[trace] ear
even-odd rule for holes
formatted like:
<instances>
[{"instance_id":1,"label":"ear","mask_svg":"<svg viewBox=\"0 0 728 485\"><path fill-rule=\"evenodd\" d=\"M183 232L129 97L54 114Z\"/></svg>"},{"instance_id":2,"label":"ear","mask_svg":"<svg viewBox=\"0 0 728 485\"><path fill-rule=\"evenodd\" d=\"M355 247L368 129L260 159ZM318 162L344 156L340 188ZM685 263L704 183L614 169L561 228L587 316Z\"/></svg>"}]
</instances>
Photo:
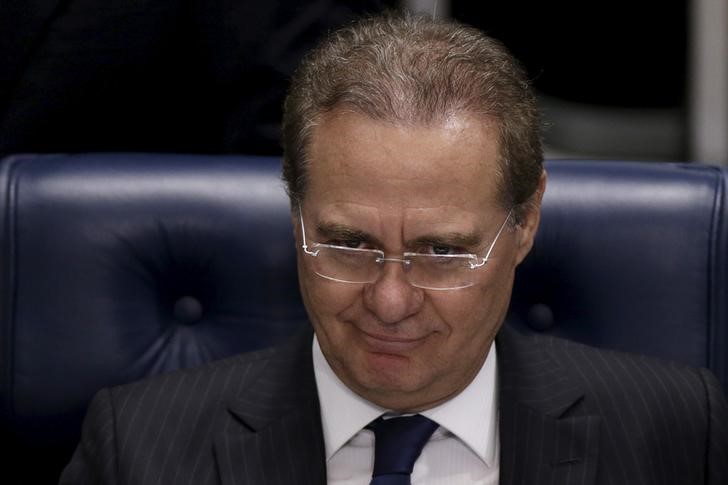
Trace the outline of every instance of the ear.
<instances>
[{"instance_id":1,"label":"ear","mask_svg":"<svg viewBox=\"0 0 728 485\"><path fill-rule=\"evenodd\" d=\"M531 201L527 204L527 208L522 221L517 230L517 246L516 265L520 264L530 251L533 245L540 220L541 206L543 195L546 187L547 175L544 169L541 175L537 188L532 197Z\"/></svg>"}]
</instances>

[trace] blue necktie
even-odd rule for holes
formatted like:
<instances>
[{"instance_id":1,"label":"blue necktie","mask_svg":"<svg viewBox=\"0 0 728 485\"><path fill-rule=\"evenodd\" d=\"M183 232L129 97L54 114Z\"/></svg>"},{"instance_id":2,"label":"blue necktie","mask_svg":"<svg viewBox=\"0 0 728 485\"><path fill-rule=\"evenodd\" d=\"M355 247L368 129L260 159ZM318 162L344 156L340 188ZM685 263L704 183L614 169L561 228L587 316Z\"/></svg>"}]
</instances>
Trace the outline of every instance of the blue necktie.
<instances>
[{"instance_id":1,"label":"blue necktie","mask_svg":"<svg viewBox=\"0 0 728 485\"><path fill-rule=\"evenodd\" d=\"M385 419L379 418L366 427L375 432L375 460L373 474L370 485L410 485L411 474L415 463L426 443L437 428L438 424L421 415Z\"/></svg>"}]
</instances>

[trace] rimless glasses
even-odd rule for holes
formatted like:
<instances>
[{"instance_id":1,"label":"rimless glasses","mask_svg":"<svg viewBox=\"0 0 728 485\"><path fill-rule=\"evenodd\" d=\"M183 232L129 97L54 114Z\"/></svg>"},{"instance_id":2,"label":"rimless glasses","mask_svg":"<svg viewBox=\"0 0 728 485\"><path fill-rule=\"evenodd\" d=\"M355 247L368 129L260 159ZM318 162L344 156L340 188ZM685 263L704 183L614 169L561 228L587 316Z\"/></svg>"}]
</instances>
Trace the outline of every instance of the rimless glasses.
<instances>
[{"instance_id":1,"label":"rimless glasses","mask_svg":"<svg viewBox=\"0 0 728 485\"><path fill-rule=\"evenodd\" d=\"M299 212L302 231L302 248L305 254L311 257L313 271L322 278L340 283L357 284L373 283L380 277L385 263L401 263L407 279L414 287L430 290L454 290L466 288L474 285L476 281L476 271L486 265L495 245L511 216L511 209L498 230L494 239L483 255L456 253L441 254L433 253L405 252L399 257L387 257L382 250L312 242L307 242L302 211L299 205Z\"/></svg>"}]
</instances>

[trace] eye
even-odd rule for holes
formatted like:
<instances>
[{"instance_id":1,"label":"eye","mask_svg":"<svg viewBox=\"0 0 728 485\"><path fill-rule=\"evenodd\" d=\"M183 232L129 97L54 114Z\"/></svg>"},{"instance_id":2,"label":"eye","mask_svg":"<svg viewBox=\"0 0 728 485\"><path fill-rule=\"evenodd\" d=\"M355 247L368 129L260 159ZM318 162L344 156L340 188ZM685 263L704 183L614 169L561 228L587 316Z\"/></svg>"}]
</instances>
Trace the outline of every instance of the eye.
<instances>
[{"instance_id":1,"label":"eye","mask_svg":"<svg viewBox=\"0 0 728 485\"><path fill-rule=\"evenodd\" d=\"M431 247L431 253L437 255L443 255L456 254L455 250L452 247L444 245L434 245L432 246Z\"/></svg>"},{"instance_id":2,"label":"eye","mask_svg":"<svg viewBox=\"0 0 728 485\"><path fill-rule=\"evenodd\" d=\"M418 252L424 254L428 254L440 256L444 255L448 255L461 254L467 252L460 248L443 244L429 244L422 247Z\"/></svg>"},{"instance_id":3,"label":"eye","mask_svg":"<svg viewBox=\"0 0 728 485\"><path fill-rule=\"evenodd\" d=\"M330 240L327 244L349 248L360 249L364 247L364 242L362 239L354 238L347 239L340 239Z\"/></svg>"}]
</instances>

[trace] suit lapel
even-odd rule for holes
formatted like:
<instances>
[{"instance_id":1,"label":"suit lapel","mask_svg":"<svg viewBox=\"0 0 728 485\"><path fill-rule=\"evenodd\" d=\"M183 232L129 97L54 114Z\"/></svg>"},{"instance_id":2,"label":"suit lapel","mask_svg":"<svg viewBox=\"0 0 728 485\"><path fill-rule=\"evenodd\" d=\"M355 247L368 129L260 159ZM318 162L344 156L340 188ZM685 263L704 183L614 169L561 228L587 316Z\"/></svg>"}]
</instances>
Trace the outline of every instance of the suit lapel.
<instances>
[{"instance_id":1,"label":"suit lapel","mask_svg":"<svg viewBox=\"0 0 728 485\"><path fill-rule=\"evenodd\" d=\"M534 339L519 335L514 331L504 326L497 339L499 360L500 404L501 484L557 485L587 485L595 482L598 454L600 417L596 416L585 416L581 410L582 391Z\"/></svg>"},{"instance_id":2,"label":"suit lapel","mask_svg":"<svg viewBox=\"0 0 728 485\"><path fill-rule=\"evenodd\" d=\"M215 450L219 473L223 485L261 484L300 484L325 485L326 481L324 445L320 419L320 412L311 358L311 333L305 338L293 345L282 349L275 357L265 362L265 369L259 373L252 385L243 385L243 392L229 406L230 418L215 440Z\"/></svg>"},{"instance_id":3,"label":"suit lapel","mask_svg":"<svg viewBox=\"0 0 728 485\"><path fill-rule=\"evenodd\" d=\"M534 339L520 335L505 326L498 335L500 403L500 484L505 485L588 485L594 483L597 469L600 417L584 415L581 411L583 392ZM251 384L242 386L243 392L229 406L229 419L215 440L215 452L222 485L265 484L297 484L326 485L325 456L319 406L311 358L311 334L258 364L265 367L251 376Z\"/></svg>"}]
</instances>

